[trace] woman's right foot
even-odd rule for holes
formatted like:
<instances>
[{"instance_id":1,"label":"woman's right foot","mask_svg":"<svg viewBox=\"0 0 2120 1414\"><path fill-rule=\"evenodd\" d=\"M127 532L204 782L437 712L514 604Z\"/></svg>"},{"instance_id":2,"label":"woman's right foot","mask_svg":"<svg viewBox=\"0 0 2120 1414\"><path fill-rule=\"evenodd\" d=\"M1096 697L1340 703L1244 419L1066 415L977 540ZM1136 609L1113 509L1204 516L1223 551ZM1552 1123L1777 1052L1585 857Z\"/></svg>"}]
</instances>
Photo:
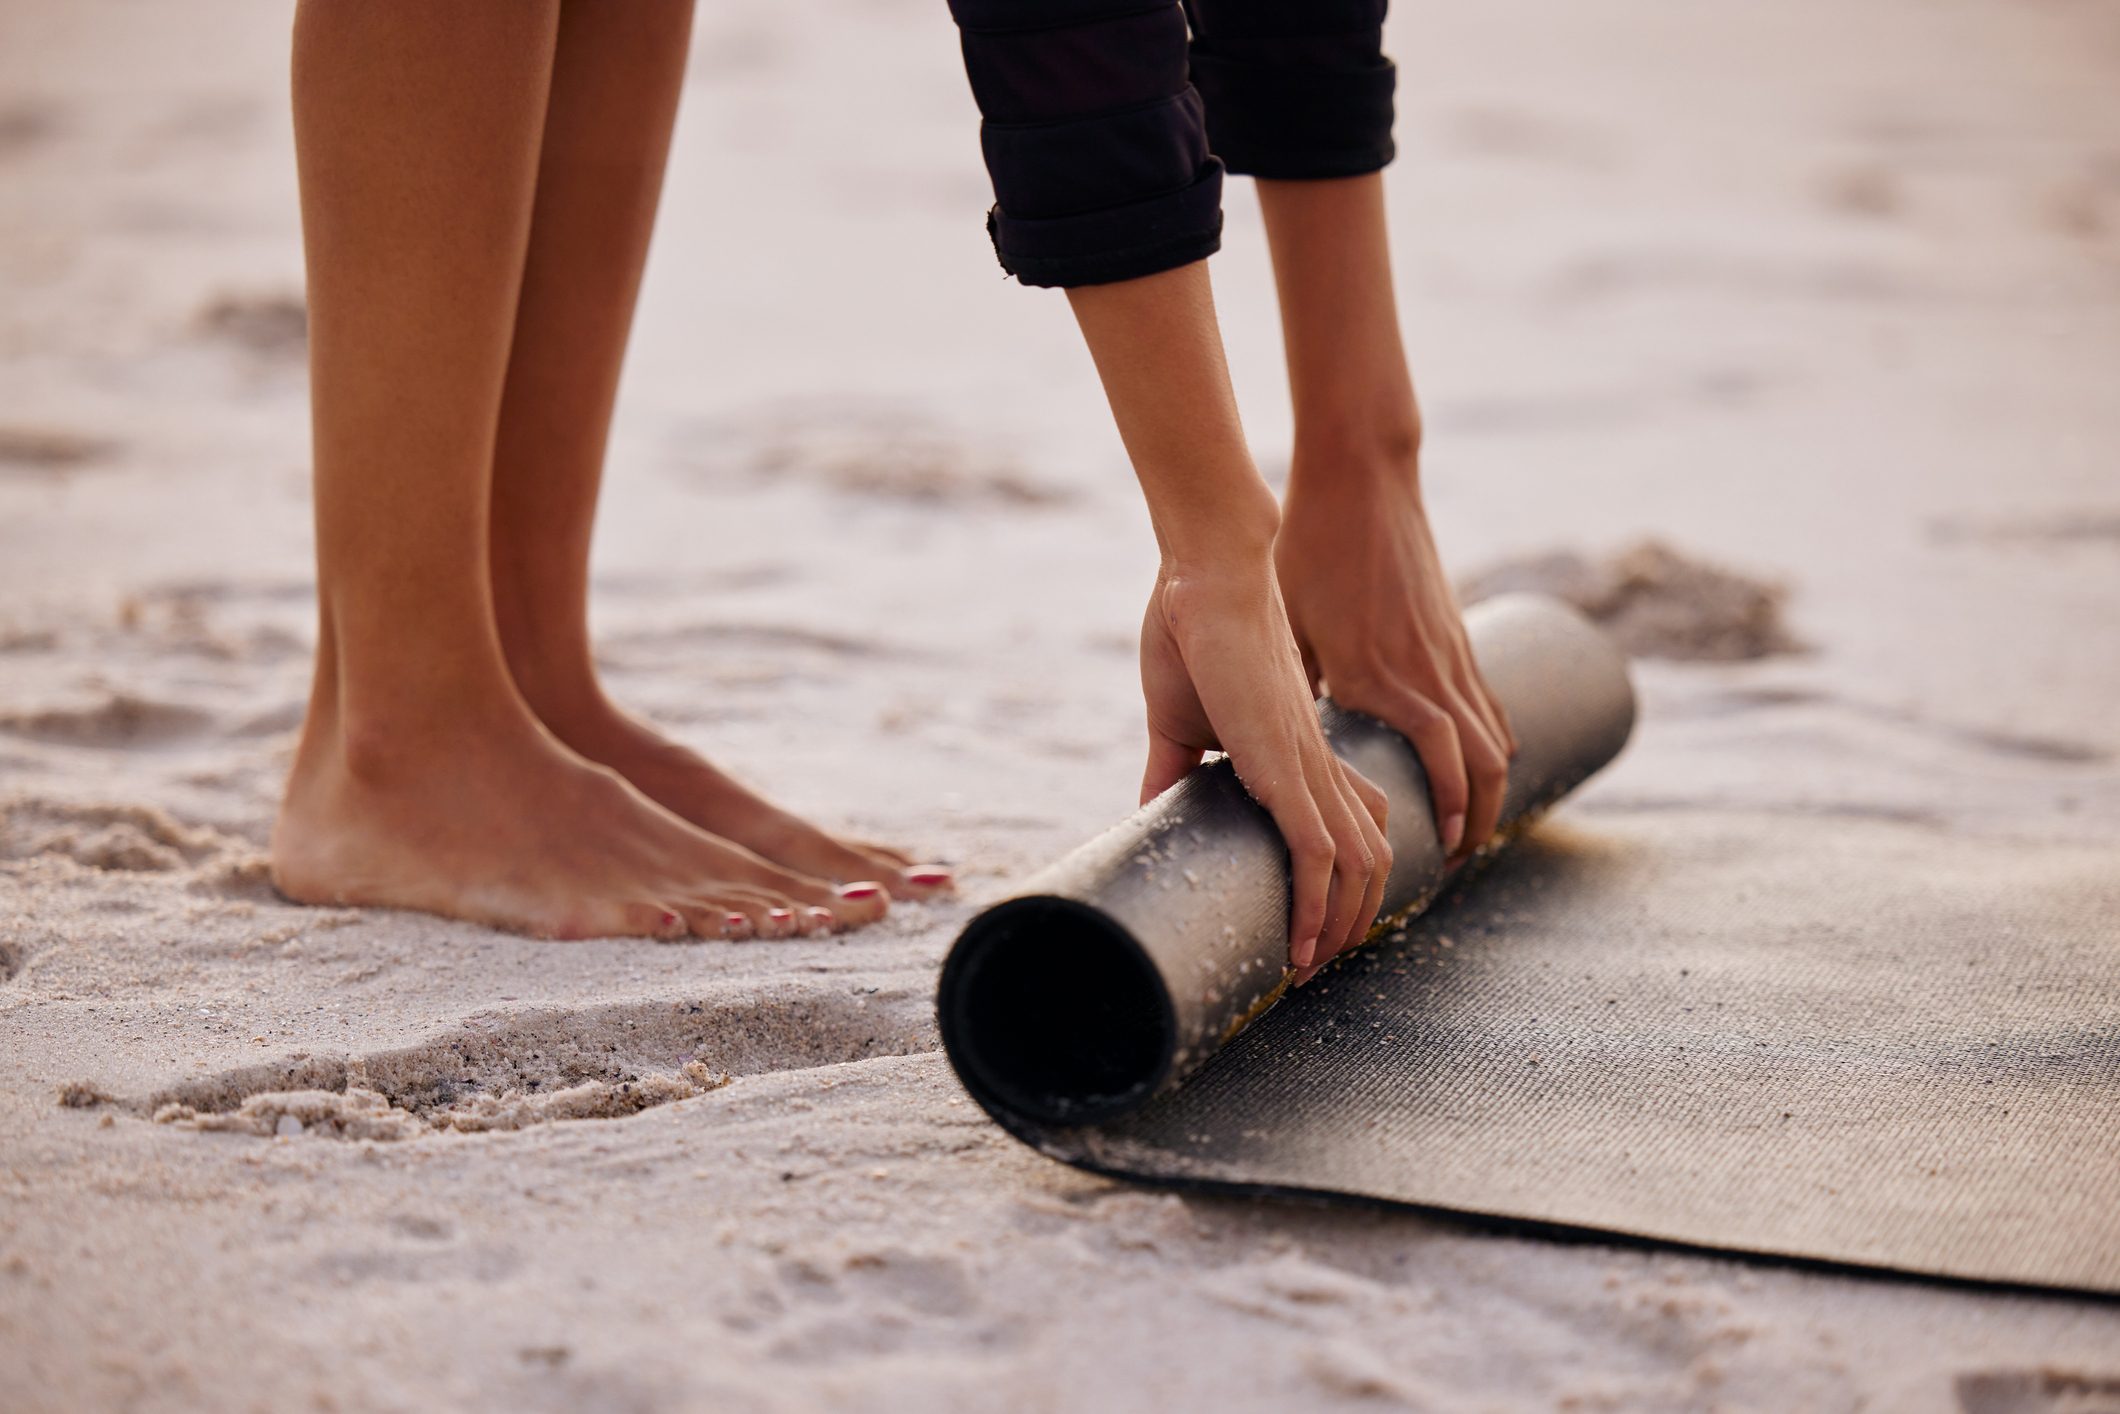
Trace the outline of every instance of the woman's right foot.
<instances>
[{"instance_id":1,"label":"woman's right foot","mask_svg":"<svg viewBox=\"0 0 2120 1414\"><path fill-rule=\"evenodd\" d=\"M272 878L282 893L299 902L415 909L539 936L774 937L874 921L888 908L888 894L876 883L830 884L792 872L685 822L644 796L617 773L576 756L517 702L440 724L345 731L329 707L312 706L271 844Z\"/></svg>"}]
</instances>

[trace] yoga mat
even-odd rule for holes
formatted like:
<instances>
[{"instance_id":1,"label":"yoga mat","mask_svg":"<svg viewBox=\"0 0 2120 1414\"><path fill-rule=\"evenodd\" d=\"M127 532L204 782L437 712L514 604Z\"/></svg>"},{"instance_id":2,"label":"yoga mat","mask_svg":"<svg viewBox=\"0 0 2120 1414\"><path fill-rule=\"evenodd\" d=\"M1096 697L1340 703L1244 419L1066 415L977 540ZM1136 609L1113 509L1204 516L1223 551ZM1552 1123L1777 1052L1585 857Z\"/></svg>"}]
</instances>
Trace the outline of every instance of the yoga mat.
<instances>
[{"instance_id":1,"label":"yoga mat","mask_svg":"<svg viewBox=\"0 0 2120 1414\"><path fill-rule=\"evenodd\" d=\"M1971 840L1916 822L1677 809L1603 813L1590 825L1543 824L1420 911L1438 884L1438 852L1412 750L1378 724L1326 708L1335 745L1390 794L1396 863L1386 905L1409 916L1303 988L1279 998L1287 902L1285 852L1223 764L1206 768L972 921L946 961L938 1002L945 1045L968 1091L1008 1131L1059 1161L1142 1181L1381 1200L1565 1229L1970 1280L2120 1294L2120 864L2109 847L2059 841ZM1517 598L1480 605L1467 615L1477 654L1519 733L1507 814L1518 825L1618 752L1633 716L1622 663L1590 626L1551 601Z\"/></svg>"}]
</instances>

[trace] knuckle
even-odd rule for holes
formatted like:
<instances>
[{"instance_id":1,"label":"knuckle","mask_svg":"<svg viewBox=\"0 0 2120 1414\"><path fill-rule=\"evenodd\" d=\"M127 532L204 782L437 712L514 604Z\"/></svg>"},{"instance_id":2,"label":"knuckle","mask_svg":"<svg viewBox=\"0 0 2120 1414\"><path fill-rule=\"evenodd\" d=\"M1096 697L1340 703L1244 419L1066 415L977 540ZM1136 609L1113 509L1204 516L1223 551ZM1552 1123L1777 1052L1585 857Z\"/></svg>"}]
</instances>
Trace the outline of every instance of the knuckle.
<instances>
[{"instance_id":1,"label":"knuckle","mask_svg":"<svg viewBox=\"0 0 2120 1414\"><path fill-rule=\"evenodd\" d=\"M1455 725L1448 713L1431 701L1423 697L1414 695L1407 698L1404 707L1404 714L1419 730L1432 732L1444 730L1455 731Z\"/></svg>"},{"instance_id":2,"label":"knuckle","mask_svg":"<svg viewBox=\"0 0 2120 1414\"><path fill-rule=\"evenodd\" d=\"M1309 868L1330 867L1336 853L1332 839L1321 826L1296 831L1288 841L1292 856L1301 864Z\"/></svg>"}]
</instances>

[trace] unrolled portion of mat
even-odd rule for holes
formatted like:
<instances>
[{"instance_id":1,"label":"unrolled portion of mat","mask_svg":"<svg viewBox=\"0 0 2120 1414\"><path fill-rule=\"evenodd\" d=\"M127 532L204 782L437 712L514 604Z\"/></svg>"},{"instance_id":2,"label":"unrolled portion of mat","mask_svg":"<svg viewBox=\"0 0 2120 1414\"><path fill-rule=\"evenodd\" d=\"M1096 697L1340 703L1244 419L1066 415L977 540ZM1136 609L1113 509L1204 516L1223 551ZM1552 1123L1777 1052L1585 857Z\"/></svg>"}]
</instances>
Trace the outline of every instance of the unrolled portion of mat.
<instances>
[{"instance_id":1,"label":"unrolled portion of mat","mask_svg":"<svg viewBox=\"0 0 2120 1414\"><path fill-rule=\"evenodd\" d=\"M1183 1087L1095 1127L1009 1121L1016 1134L1057 1159L1132 1178L1366 1197L1711 1247L1955 1277L2120 1294L2120 872L2109 844L1971 839L1910 823L1670 810L1548 822L1400 934L1349 957L1246 1029Z\"/></svg>"}]
</instances>

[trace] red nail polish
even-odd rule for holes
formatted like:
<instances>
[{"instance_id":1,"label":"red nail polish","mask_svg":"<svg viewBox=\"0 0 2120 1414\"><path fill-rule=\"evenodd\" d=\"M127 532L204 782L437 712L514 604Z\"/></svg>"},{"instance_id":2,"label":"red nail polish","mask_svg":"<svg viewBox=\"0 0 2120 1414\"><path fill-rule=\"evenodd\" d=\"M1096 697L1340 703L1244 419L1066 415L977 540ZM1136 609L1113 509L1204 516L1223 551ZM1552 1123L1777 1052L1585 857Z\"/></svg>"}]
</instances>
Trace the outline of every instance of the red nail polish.
<instances>
[{"instance_id":1,"label":"red nail polish","mask_svg":"<svg viewBox=\"0 0 2120 1414\"><path fill-rule=\"evenodd\" d=\"M925 886L934 886L945 885L951 882L953 877L952 872L947 866L934 864L924 864L908 868L905 872L905 877L911 882Z\"/></svg>"},{"instance_id":2,"label":"red nail polish","mask_svg":"<svg viewBox=\"0 0 2120 1414\"><path fill-rule=\"evenodd\" d=\"M774 907L768 910L768 917L776 922L791 922L794 916L792 910L781 907Z\"/></svg>"},{"instance_id":3,"label":"red nail polish","mask_svg":"<svg viewBox=\"0 0 2120 1414\"><path fill-rule=\"evenodd\" d=\"M739 936L751 930L751 920L747 915L736 912L725 913L723 929L725 936Z\"/></svg>"},{"instance_id":4,"label":"red nail polish","mask_svg":"<svg viewBox=\"0 0 2120 1414\"><path fill-rule=\"evenodd\" d=\"M835 917L829 910L822 907L812 906L806 910L809 919L814 923L828 927L835 923Z\"/></svg>"},{"instance_id":5,"label":"red nail polish","mask_svg":"<svg viewBox=\"0 0 2120 1414\"><path fill-rule=\"evenodd\" d=\"M661 917L662 926L667 929L677 926L681 923L680 917L672 912L665 911Z\"/></svg>"},{"instance_id":6,"label":"red nail polish","mask_svg":"<svg viewBox=\"0 0 2120 1414\"><path fill-rule=\"evenodd\" d=\"M872 881L861 881L841 885L837 890L838 896L850 900L862 900L880 896L884 891L880 884Z\"/></svg>"}]
</instances>

